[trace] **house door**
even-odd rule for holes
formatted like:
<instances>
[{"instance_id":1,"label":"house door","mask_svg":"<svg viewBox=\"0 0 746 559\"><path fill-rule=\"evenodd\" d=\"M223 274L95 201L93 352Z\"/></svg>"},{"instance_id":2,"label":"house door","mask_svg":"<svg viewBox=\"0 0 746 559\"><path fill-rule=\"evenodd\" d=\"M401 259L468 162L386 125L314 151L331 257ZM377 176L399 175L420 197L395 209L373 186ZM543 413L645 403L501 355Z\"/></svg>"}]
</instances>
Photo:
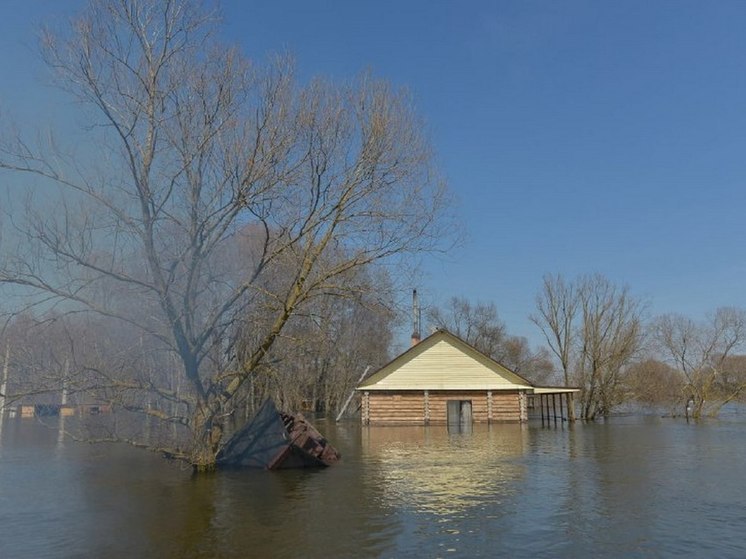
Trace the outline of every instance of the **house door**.
<instances>
[{"instance_id":1,"label":"house door","mask_svg":"<svg viewBox=\"0 0 746 559\"><path fill-rule=\"evenodd\" d=\"M470 429L472 425L472 402L468 400L449 400L447 403L447 418L449 429L454 428L461 430L465 428Z\"/></svg>"}]
</instances>

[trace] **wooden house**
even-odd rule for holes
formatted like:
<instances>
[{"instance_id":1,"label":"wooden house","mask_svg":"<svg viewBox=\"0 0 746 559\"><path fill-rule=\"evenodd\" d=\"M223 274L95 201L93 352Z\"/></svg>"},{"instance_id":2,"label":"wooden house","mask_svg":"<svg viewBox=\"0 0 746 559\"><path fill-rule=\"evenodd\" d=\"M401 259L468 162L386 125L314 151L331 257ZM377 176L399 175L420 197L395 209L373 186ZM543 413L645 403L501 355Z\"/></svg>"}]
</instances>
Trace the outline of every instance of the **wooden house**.
<instances>
[{"instance_id":1,"label":"wooden house","mask_svg":"<svg viewBox=\"0 0 746 559\"><path fill-rule=\"evenodd\" d=\"M529 399L539 395L540 406L550 401L546 397L560 395L560 409L572 410L572 395L578 390L571 388L537 387L528 380L508 369L456 336L444 330L440 330L413 346L360 384L357 389L361 394L362 424L395 425L462 424L504 422L524 422L528 420Z\"/></svg>"}]
</instances>

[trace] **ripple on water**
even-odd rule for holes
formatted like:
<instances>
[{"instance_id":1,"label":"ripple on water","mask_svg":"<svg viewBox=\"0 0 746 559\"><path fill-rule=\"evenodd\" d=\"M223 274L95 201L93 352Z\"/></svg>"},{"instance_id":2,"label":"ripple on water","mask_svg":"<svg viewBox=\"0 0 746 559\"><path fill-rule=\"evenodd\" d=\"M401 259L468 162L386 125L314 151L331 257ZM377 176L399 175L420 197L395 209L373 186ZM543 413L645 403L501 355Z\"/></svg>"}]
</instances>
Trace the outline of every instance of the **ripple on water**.
<instances>
[{"instance_id":1,"label":"ripple on water","mask_svg":"<svg viewBox=\"0 0 746 559\"><path fill-rule=\"evenodd\" d=\"M361 428L356 425L328 425L326 435L340 447L344 460L336 467L314 472L225 472L195 478L149 454L128 449L57 443L56 433L5 430L0 450L0 553L4 557L148 556L167 557L479 557L661 557L679 555L693 557L744 557L743 529L746 525L746 486L741 478L746 468L746 422L733 420L692 424L674 420L626 418L616 422L547 429L538 426L500 425L476 429L470 434L449 434L445 428Z\"/></svg>"}]
</instances>

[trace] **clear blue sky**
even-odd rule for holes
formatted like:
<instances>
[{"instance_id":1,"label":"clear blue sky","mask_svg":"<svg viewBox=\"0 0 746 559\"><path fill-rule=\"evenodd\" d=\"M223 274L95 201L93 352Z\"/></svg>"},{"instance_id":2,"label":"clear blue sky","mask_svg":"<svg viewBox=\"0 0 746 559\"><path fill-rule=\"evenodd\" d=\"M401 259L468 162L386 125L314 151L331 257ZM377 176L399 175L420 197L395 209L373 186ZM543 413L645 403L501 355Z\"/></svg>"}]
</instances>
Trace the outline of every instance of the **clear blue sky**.
<instances>
[{"instance_id":1,"label":"clear blue sky","mask_svg":"<svg viewBox=\"0 0 746 559\"><path fill-rule=\"evenodd\" d=\"M540 336L527 320L544 273L578 274L600 272L650 301L650 313L681 312L696 318L721 305L746 306L746 215L746 1L638 1L388 1L365 2L333 1L254 2L223 0L225 38L257 59L280 49L295 54L302 78L318 74L342 79L367 69L411 90L426 122L442 169L458 199L468 234L466 246L442 259L427 262L420 286L425 305L441 302L454 295L495 303L511 332L538 341ZM43 85L43 72L35 54L35 23L69 13L82 2L0 1L0 109L17 119L60 119L75 108Z\"/></svg>"}]
</instances>

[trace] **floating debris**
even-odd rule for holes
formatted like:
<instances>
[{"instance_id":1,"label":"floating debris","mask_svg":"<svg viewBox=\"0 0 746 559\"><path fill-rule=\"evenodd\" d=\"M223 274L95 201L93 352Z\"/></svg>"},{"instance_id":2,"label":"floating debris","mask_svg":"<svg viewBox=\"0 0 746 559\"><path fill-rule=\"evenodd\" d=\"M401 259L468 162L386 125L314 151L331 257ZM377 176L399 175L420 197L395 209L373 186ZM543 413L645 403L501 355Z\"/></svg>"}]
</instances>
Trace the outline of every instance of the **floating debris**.
<instances>
[{"instance_id":1,"label":"floating debris","mask_svg":"<svg viewBox=\"0 0 746 559\"><path fill-rule=\"evenodd\" d=\"M268 399L262 405L253 419L232 436L217 456L217 464L221 467L242 467L274 469L330 466L339 461L341 455L300 413L292 414L279 411L272 400Z\"/></svg>"}]
</instances>

